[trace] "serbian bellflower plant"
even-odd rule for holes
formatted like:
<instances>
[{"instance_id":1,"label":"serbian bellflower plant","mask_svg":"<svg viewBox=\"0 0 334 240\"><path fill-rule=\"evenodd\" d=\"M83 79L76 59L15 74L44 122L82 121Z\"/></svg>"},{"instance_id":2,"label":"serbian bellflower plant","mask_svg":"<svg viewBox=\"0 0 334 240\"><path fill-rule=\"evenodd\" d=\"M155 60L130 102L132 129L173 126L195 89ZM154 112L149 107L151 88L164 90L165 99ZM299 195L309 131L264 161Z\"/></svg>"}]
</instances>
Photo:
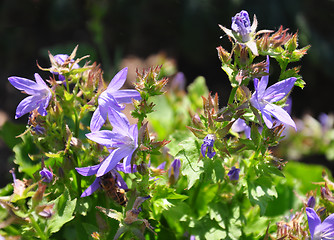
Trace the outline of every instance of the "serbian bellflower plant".
<instances>
[{"instance_id":1,"label":"serbian bellflower plant","mask_svg":"<svg viewBox=\"0 0 334 240\"><path fill-rule=\"evenodd\" d=\"M285 124L289 125L297 130L296 126L294 122L288 113L281 107L275 104L274 103L279 101L286 97L290 92L294 85L297 79L293 77L283 80L267 88L269 77L268 75L261 77L261 80L254 78L254 85L255 91L250 100L251 105L260 111L263 119L267 127L271 129L273 126L274 119L271 117L273 117ZM269 57L267 57L267 73L269 73Z\"/></svg>"},{"instance_id":2,"label":"serbian bellflower plant","mask_svg":"<svg viewBox=\"0 0 334 240\"><path fill-rule=\"evenodd\" d=\"M138 133L137 124L130 125L129 121L123 113L118 112L111 107L109 110L109 121L113 127L112 131L108 130L104 130L93 132L86 134L87 138L100 144L107 147L110 152L109 156L101 163L96 173L97 177L104 175L116 166L118 162L123 159L124 169L128 168L131 164L131 159L134 152L138 146Z\"/></svg>"},{"instance_id":3,"label":"serbian bellflower plant","mask_svg":"<svg viewBox=\"0 0 334 240\"><path fill-rule=\"evenodd\" d=\"M116 74L108 86L106 90L102 92L98 98L98 106L93 114L90 125L90 128L92 132L98 131L106 121L111 108L117 111L121 111L126 107L121 103L131 103L132 99L139 100L141 99L139 92L131 89L121 90L120 89L124 84L126 80L128 68L124 68Z\"/></svg>"},{"instance_id":4,"label":"serbian bellflower plant","mask_svg":"<svg viewBox=\"0 0 334 240\"><path fill-rule=\"evenodd\" d=\"M52 96L51 90L37 72L34 74L36 82L28 79L14 76L8 78L9 82L17 89L23 91L32 96L29 96L22 100L17 107L16 112L15 119L16 119L36 109L40 115L44 116L48 115L46 109Z\"/></svg>"}]
</instances>

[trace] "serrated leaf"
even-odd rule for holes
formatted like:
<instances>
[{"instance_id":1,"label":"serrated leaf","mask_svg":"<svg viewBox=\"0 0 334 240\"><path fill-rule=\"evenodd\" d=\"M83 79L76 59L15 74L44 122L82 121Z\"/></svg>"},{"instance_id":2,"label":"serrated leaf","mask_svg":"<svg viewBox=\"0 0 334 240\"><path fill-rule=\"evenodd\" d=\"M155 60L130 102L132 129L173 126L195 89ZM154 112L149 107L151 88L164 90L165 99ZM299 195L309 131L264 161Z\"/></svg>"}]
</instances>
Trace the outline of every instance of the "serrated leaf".
<instances>
[{"instance_id":1,"label":"serrated leaf","mask_svg":"<svg viewBox=\"0 0 334 240\"><path fill-rule=\"evenodd\" d=\"M259 205L260 209L260 213L261 217L265 213L268 203L275 198L277 198L277 193L275 187L272 182L272 178L265 176L261 176L255 180L247 179L249 199L253 206L254 205Z\"/></svg>"},{"instance_id":2,"label":"serrated leaf","mask_svg":"<svg viewBox=\"0 0 334 240\"><path fill-rule=\"evenodd\" d=\"M200 157L200 145L197 139L192 138L190 137L179 144L182 148L182 150L177 153L176 158L178 158L182 160L182 170L181 168L182 175L186 176L188 184L187 188L190 189L195 183L199 178L202 172L204 171L203 166L203 162L199 161Z\"/></svg>"},{"instance_id":3,"label":"serrated leaf","mask_svg":"<svg viewBox=\"0 0 334 240\"><path fill-rule=\"evenodd\" d=\"M70 221L74 218L73 214L76 207L76 205L77 199L75 199L71 200L68 189L67 190L66 185L63 192L58 198L51 202L49 203L54 203L54 209L55 213L53 217L45 223L47 223L47 231L49 234L53 233L58 232L63 225Z\"/></svg>"}]
</instances>

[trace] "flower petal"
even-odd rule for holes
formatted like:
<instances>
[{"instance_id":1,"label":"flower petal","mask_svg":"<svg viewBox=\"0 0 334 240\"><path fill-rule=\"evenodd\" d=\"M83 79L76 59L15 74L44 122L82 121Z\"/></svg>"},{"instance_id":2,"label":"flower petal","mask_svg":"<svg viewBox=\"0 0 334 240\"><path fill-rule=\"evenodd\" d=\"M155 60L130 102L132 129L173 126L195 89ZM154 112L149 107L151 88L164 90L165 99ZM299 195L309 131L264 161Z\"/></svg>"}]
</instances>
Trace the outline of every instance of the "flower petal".
<instances>
[{"instance_id":1,"label":"flower petal","mask_svg":"<svg viewBox=\"0 0 334 240\"><path fill-rule=\"evenodd\" d=\"M284 98L291 90L294 85L295 81L298 80L294 77L293 77L286 79L276 83L268 88L265 92L264 97L267 101L272 103L275 102L276 102Z\"/></svg>"},{"instance_id":2,"label":"flower petal","mask_svg":"<svg viewBox=\"0 0 334 240\"><path fill-rule=\"evenodd\" d=\"M93 132L99 131L105 122L107 118L107 111L99 106L98 106L96 110L95 110L91 119L90 126L90 130Z\"/></svg>"},{"instance_id":3,"label":"flower petal","mask_svg":"<svg viewBox=\"0 0 334 240\"><path fill-rule=\"evenodd\" d=\"M313 239L313 237L315 230L316 226L317 226L322 223L319 217L316 213L314 209L312 208L306 207L306 212L308 220L309 228L311 236L311 240Z\"/></svg>"},{"instance_id":4,"label":"flower petal","mask_svg":"<svg viewBox=\"0 0 334 240\"><path fill-rule=\"evenodd\" d=\"M127 66L126 68L124 68L115 75L108 86L106 91L109 92L114 92L121 88L124 84L126 80L128 70Z\"/></svg>"},{"instance_id":5,"label":"flower petal","mask_svg":"<svg viewBox=\"0 0 334 240\"><path fill-rule=\"evenodd\" d=\"M121 90L117 91L112 94L114 98L115 98L118 103L131 103L132 101L132 99L139 100L141 99L140 93L136 90L128 89L130 90Z\"/></svg>"},{"instance_id":6,"label":"flower petal","mask_svg":"<svg viewBox=\"0 0 334 240\"><path fill-rule=\"evenodd\" d=\"M34 96L29 96L22 100L17 107L16 112L16 114L15 119L16 119L24 115L25 114L30 112L37 108L38 104L40 100L40 96L38 95L32 95Z\"/></svg>"},{"instance_id":7,"label":"flower petal","mask_svg":"<svg viewBox=\"0 0 334 240\"><path fill-rule=\"evenodd\" d=\"M271 113L269 113L266 111L262 110L261 113L262 113L262 117L266 125L269 129L271 129L273 125L273 120L271 116Z\"/></svg>"},{"instance_id":8,"label":"flower petal","mask_svg":"<svg viewBox=\"0 0 334 240\"><path fill-rule=\"evenodd\" d=\"M114 176L115 176L116 182L119 188L126 190L128 190L128 187L126 183L120 174L114 169L111 170L111 171Z\"/></svg>"},{"instance_id":9,"label":"flower petal","mask_svg":"<svg viewBox=\"0 0 334 240\"><path fill-rule=\"evenodd\" d=\"M267 104L263 109L262 113L263 112L270 114L283 123L288 125L291 126L297 130L296 126L294 122L288 113L282 108L274 104Z\"/></svg>"},{"instance_id":10,"label":"flower petal","mask_svg":"<svg viewBox=\"0 0 334 240\"><path fill-rule=\"evenodd\" d=\"M125 148L120 148L113 150L109 156L102 162L100 168L99 168L97 173L96 176L99 177L105 174L115 167L120 160L130 154L131 150L130 148L124 147Z\"/></svg>"},{"instance_id":11,"label":"flower petal","mask_svg":"<svg viewBox=\"0 0 334 240\"><path fill-rule=\"evenodd\" d=\"M109 108L108 114L110 115L108 117L110 122L113 127L113 133L114 131L116 132L123 133L123 135L126 135L130 126L129 122L125 115L122 113L117 111L112 108Z\"/></svg>"},{"instance_id":12,"label":"flower petal","mask_svg":"<svg viewBox=\"0 0 334 240\"><path fill-rule=\"evenodd\" d=\"M37 104L39 105L38 107L38 111L42 116L46 116L47 114L46 108L48 107L50 99L51 99L52 94L50 93L49 95L40 100L41 101Z\"/></svg>"},{"instance_id":13,"label":"flower petal","mask_svg":"<svg viewBox=\"0 0 334 240\"><path fill-rule=\"evenodd\" d=\"M81 197L85 197L90 195L98 189L100 188L100 179L98 176L91 185L82 193Z\"/></svg>"},{"instance_id":14,"label":"flower petal","mask_svg":"<svg viewBox=\"0 0 334 240\"><path fill-rule=\"evenodd\" d=\"M80 175L85 176L90 176L96 174L101 164L97 164L99 165L95 165L86 167L79 168L75 168Z\"/></svg>"},{"instance_id":15,"label":"flower petal","mask_svg":"<svg viewBox=\"0 0 334 240\"><path fill-rule=\"evenodd\" d=\"M13 76L15 77L9 77L8 79L11 84L16 88L19 90L24 91L28 94L30 95L34 95L39 93L40 88L37 83L31 80L25 78L17 77Z\"/></svg>"},{"instance_id":16,"label":"flower petal","mask_svg":"<svg viewBox=\"0 0 334 240\"><path fill-rule=\"evenodd\" d=\"M48 89L48 87L46 83L45 82L38 73L35 73L34 75L36 82L38 85L40 89Z\"/></svg>"},{"instance_id":17,"label":"flower petal","mask_svg":"<svg viewBox=\"0 0 334 240\"><path fill-rule=\"evenodd\" d=\"M203 143L201 146L201 152L203 157L205 157L206 153L206 151L207 145Z\"/></svg>"},{"instance_id":18,"label":"flower petal","mask_svg":"<svg viewBox=\"0 0 334 240\"><path fill-rule=\"evenodd\" d=\"M110 147L117 142L113 140L116 139L123 138L124 136L109 130L100 130L102 131L93 132L86 134L86 137L91 140L97 143L105 146Z\"/></svg>"}]
</instances>

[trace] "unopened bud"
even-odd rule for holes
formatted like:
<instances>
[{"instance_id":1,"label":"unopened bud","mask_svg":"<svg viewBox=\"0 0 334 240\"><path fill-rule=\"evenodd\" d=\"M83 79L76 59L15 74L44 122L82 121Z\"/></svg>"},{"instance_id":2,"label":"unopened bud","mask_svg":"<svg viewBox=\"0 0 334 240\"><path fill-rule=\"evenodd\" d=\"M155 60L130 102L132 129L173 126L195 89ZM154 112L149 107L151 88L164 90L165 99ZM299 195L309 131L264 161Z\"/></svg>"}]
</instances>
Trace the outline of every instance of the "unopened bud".
<instances>
[{"instance_id":1,"label":"unopened bud","mask_svg":"<svg viewBox=\"0 0 334 240\"><path fill-rule=\"evenodd\" d=\"M220 46L216 48L218 53L218 56L221 61L223 64L227 64L230 63L231 59L231 57L230 53L226 51L223 47Z\"/></svg>"}]
</instances>

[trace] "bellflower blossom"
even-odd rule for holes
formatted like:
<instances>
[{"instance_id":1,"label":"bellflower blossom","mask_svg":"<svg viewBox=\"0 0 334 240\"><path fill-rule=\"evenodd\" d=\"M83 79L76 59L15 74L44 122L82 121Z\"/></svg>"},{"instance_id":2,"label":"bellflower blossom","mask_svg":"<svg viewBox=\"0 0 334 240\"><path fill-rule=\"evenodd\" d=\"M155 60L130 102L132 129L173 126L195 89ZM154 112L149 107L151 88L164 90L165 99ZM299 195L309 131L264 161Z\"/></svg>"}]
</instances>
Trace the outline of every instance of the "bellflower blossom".
<instances>
[{"instance_id":1,"label":"bellflower blossom","mask_svg":"<svg viewBox=\"0 0 334 240\"><path fill-rule=\"evenodd\" d=\"M174 183L178 180L180 172L181 163L180 159L175 159L171 164L171 165L168 171L168 175L170 180L170 182Z\"/></svg>"},{"instance_id":2,"label":"bellflower blossom","mask_svg":"<svg viewBox=\"0 0 334 240\"><path fill-rule=\"evenodd\" d=\"M51 91L47 85L37 72L34 74L36 82L28 79L14 76L8 78L9 82L17 89L23 91L31 96L27 97L20 102L16 110L15 120L16 119L32 111L37 108L38 113L44 116L48 115L46 109L52 96Z\"/></svg>"},{"instance_id":3,"label":"bellflower blossom","mask_svg":"<svg viewBox=\"0 0 334 240\"><path fill-rule=\"evenodd\" d=\"M294 122L288 113L281 107L273 103L281 100L288 95L294 85L296 78L294 77L289 78L276 83L268 88L267 87L269 79L268 75L262 77L260 81L255 77L254 82L255 91L250 100L251 105L257 109L262 113L263 120L269 129L272 128L274 121L271 116L275 117L275 118L283 123L293 127L297 130L296 126ZM267 73L269 73L269 57L267 57Z\"/></svg>"},{"instance_id":4,"label":"bellflower blossom","mask_svg":"<svg viewBox=\"0 0 334 240\"><path fill-rule=\"evenodd\" d=\"M115 167L119 161L123 159L123 163L124 169L128 169L131 165L131 159L134 152L138 146L138 133L137 124L132 125L130 126L129 122L125 115L111 108L110 107L108 117L110 122L113 127L112 131L108 130L104 130L93 132L86 134L87 138L100 144L105 146L109 149L110 153L108 157L101 163L98 170L96 174L99 177L105 174Z\"/></svg>"},{"instance_id":5,"label":"bellflower blossom","mask_svg":"<svg viewBox=\"0 0 334 240\"><path fill-rule=\"evenodd\" d=\"M229 174L227 174L229 178L231 181L235 181L239 180L239 175L240 169L239 169L234 166L232 166L232 167L228 173Z\"/></svg>"},{"instance_id":6,"label":"bellflower blossom","mask_svg":"<svg viewBox=\"0 0 334 240\"><path fill-rule=\"evenodd\" d=\"M251 135L251 128L246 124L245 120L244 120L240 118L236 120L232 125L231 130L234 132L240 133L241 132L245 132L245 134L246 138L250 139Z\"/></svg>"},{"instance_id":7,"label":"bellflower blossom","mask_svg":"<svg viewBox=\"0 0 334 240\"><path fill-rule=\"evenodd\" d=\"M248 12L244 10L242 10L242 11L238 13L233 17L232 18L232 22L231 26L232 30L240 35L243 41L243 42L247 42L249 39L249 33L251 33L251 25L249 17Z\"/></svg>"},{"instance_id":8,"label":"bellflower blossom","mask_svg":"<svg viewBox=\"0 0 334 240\"><path fill-rule=\"evenodd\" d=\"M306 212L308 220L309 228L311 236L311 240L327 240L334 239L334 214L332 214L325 219L322 223L320 218L317 214L313 208L307 207L306 208Z\"/></svg>"},{"instance_id":9,"label":"bellflower blossom","mask_svg":"<svg viewBox=\"0 0 334 240\"><path fill-rule=\"evenodd\" d=\"M117 172L123 170L121 164L117 164L114 169L111 170L111 172L112 176L116 179L116 183L118 187L123 189L127 191L128 187L121 175ZM97 164L99 165L89 166L90 167L76 168L76 169L79 174L83 176L90 176L96 174L101 164ZM100 182L100 177L96 177L96 178L92 184L82 193L81 197L85 197L90 195L101 187Z\"/></svg>"},{"instance_id":10,"label":"bellflower blossom","mask_svg":"<svg viewBox=\"0 0 334 240\"><path fill-rule=\"evenodd\" d=\"M54 56L54 58L59 65L63 65L65 61L69 58L69 55L65 54L58 54ZM57 72L51 71L51 73L58 75L59 80L64 82L64 84L65 77ZM71 60L70 63L72 63L71 68L72 69L76 69L80 68L80 67L78 63L74 63L74 60Z\"/></svg>"},{"instance_id":11,"label":"bellflower blossom","mask_svg":"<svg viewBox=\"0 0 334 240\"><path fill-rule=\"evenodd\" d=\"M39 173L41 176L43 182L51 183L50 182L52 181L53 177L53 173L48 170L48 169L44 167Z\"/></svg>"},{"instance_id":12,"label":"bellflower blossom","mask_svg":"<svg viewBox=\"0 0 334 240\"><path fill-rule=\"evenodd\" d=\"M98 99L98 106L93 115L90 124L90 128L92 132L98 131L102 126L105 122L110 111L110 109L114 109L118 111L124 110L125 106L119 104L126 103L131 103L132 99L139 100L141 99L140 93L138 91L130 89L126 90L119 90L124 85L126 78L128 69L124 68L116 74L110 83L105 91L101 93Z\"/></svg>"},{"instance_id":13,"label":"bellflower blossom","mask_svg":"<svg viewBox=\"0 0 334 240\"><path fill-rule=\"evenodd\" d=\"M254 14L254 17L252 25L249 18L248 12L244 10L242 10L242 11L236 14L232 19L231 29L226 28L226 27L219 25L219 26L228 36L232 38L237 42L241 43L242 46L246 46L251 50L254 55L258 56L258 51L255 38L256 34L256 30L258 22Z\"/></svg>"},{"instance_id":14,"label":"bellflower blossom","mask_svg":"<svg viewBox=\"0 0 334 240\"><path fill-rule=\"evenodd\" d=\"M216 153L213 148L215 139L215 136L213 134L209 134L204 138L203 143L201 146L201 152L203 157L205 157L207 150L207 155L211 160Z\"/></svg>"}]
</instances>

